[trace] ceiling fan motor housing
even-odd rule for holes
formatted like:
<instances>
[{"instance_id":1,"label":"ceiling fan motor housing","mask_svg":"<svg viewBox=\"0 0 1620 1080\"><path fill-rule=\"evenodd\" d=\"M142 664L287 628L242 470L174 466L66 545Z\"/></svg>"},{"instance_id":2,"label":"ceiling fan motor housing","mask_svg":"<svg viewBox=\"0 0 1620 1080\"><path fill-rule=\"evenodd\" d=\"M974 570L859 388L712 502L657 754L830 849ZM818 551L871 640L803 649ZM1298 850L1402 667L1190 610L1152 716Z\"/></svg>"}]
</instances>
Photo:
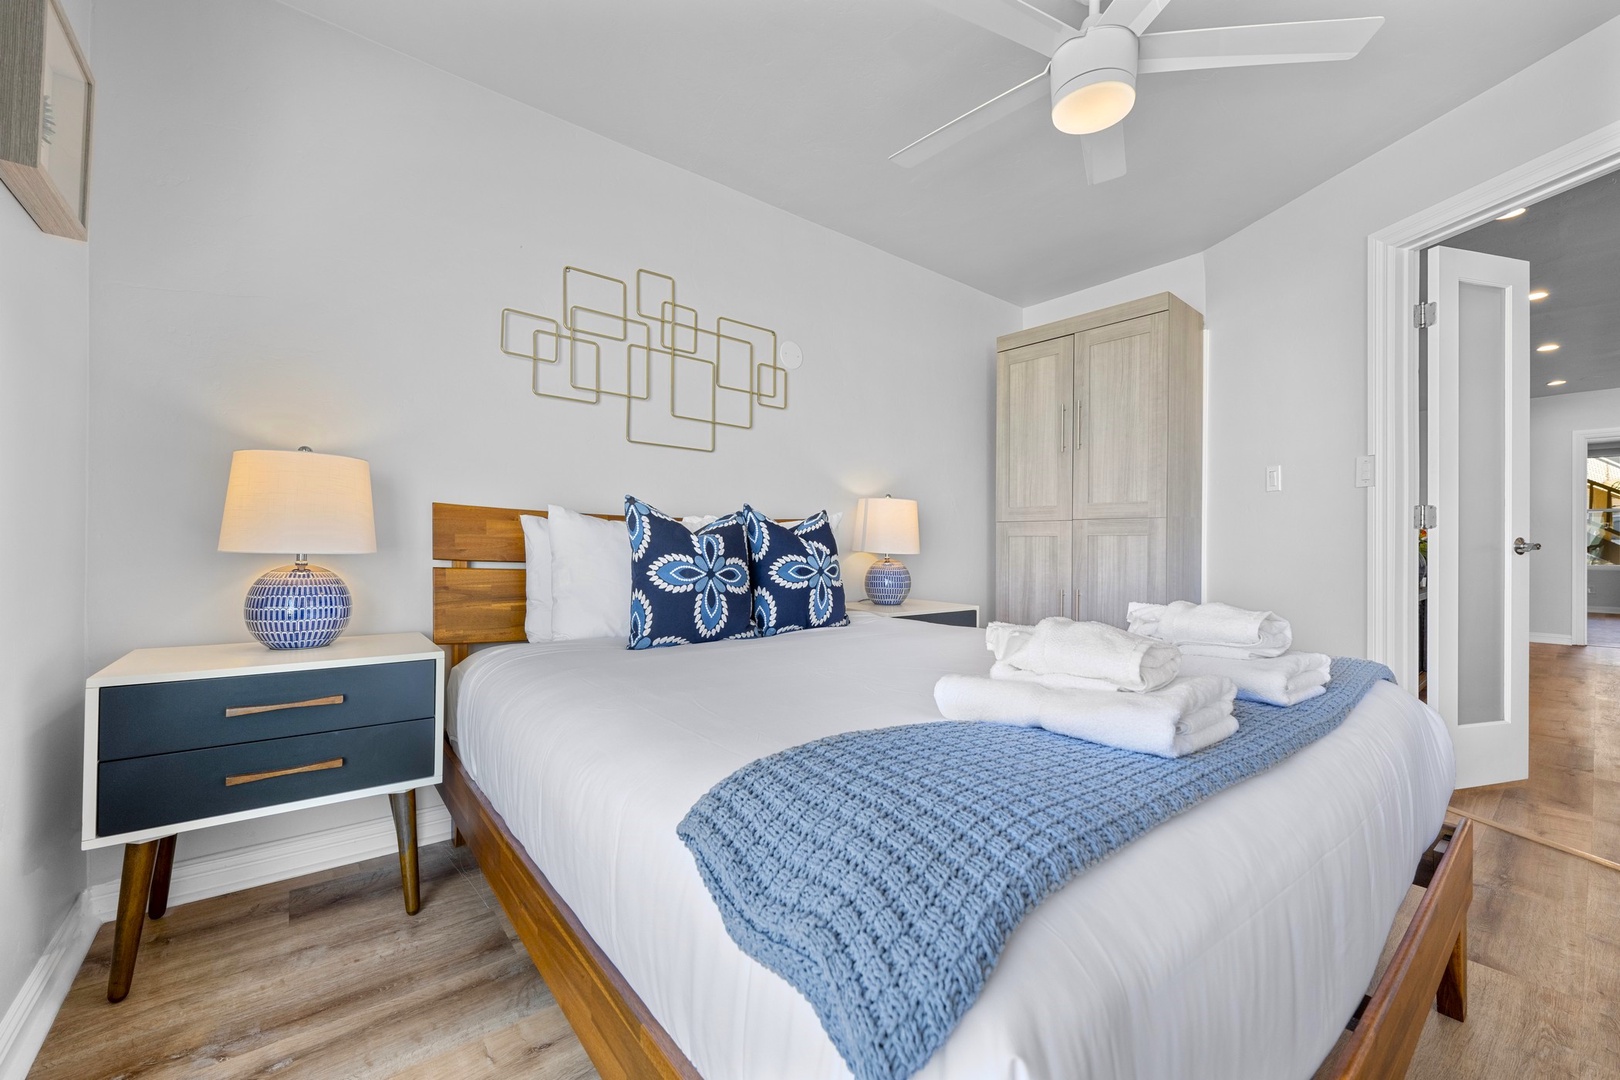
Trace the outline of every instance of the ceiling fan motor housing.
<instances>
[{"instance_id":1,"label":"ceiling fan motor housing","mask_svg":"<svg viewBox=\"0 0 1620 1080\"><path fill-rule=\"evenodd\" d=\"M1091 134L1109 127L1123 119L1134 102L1139 50L1138 36L1125 26L1100 24L1063 43L1052 57L1050 71L1051 100L1054 125L1068 134Z\"/></svg>"}]
</instances>

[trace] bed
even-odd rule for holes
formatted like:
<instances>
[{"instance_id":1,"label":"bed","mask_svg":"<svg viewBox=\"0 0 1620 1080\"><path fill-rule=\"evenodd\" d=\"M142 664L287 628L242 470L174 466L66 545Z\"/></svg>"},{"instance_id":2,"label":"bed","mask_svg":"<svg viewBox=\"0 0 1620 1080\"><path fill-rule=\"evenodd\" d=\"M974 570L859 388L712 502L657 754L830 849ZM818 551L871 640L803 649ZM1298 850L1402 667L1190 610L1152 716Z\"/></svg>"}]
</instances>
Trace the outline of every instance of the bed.
<instances>
[{"instance_id":1,"label":"bed","mask_svg":"<svg viewBox=\"0 0 1620 1080\"><path fill-rule=\"evenodd\" d=\"M518 510L435 505L435 638L451 648L450 730L443 795L457 824L602 1076L830 1078L849 1075L806 1001L733 944L674 826L706 789L748 761L836 731L936 720L930 688L942 672L982 672L990 661L976 632L866 616L843 628L632 654L615 640L523 644L523 569L522 546ZM1403 1072L1432 1002L1461 1020L1471 845L1468 825L1442 830L1453 765L1444 726L1410 696L1388 684L1375 688L1339 729L1274 769L1233 787L1151 832L1064 886L1023 921L977 1002L918 1080L996 1077L1306 1077L1318 1067L1350 1019L1356 1030L1336 1051L1328 1075L1382 1077ZM1363 995L1415 866L1427 892L1380 985ZM466 655L470 644L506 643Z\"/></svg>"}]
</instances>

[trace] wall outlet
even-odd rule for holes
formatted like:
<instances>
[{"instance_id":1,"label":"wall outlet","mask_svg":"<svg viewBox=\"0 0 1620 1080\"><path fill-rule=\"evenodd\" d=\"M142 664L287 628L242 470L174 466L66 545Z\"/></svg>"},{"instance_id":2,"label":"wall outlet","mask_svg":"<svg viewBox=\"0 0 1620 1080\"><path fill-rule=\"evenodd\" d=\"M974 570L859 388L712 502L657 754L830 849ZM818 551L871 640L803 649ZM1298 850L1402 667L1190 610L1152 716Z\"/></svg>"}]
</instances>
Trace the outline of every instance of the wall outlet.
<instances>
[{"instance_id":1,"label":"wall outlet","mask_svg":"<svg viewBox=\"0 0 1620 1080\"><path fill-rule=\"evenodd\" d=\"M1266 467L1266 492L1282 491L1282 473L1280 465L1271 465Z\"/></svg>"},{"instance_id":2,"label":"wall outlet","mask_svg":"<svg viewBox=\"0 0 1620 1080\"><path fill-rule=\"evenodd\" d=\"M1363 488L1375 486L1376 480L1376 456L1367 455L1357 457L1356 462L1355 479L1356 487Z\"/></svg>"}]
</instances>

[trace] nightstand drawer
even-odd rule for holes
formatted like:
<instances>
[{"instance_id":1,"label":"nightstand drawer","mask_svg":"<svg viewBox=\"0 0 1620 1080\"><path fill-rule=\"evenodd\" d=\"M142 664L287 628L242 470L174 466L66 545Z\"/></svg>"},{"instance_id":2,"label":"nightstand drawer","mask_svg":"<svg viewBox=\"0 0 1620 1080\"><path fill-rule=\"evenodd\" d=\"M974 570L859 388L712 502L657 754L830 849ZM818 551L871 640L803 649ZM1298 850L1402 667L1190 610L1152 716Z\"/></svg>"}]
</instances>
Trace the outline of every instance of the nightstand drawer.
<instances>
[{"instance_id":1,"label":"nightstand drawer","mask_svg":"<svg viewBox=\"0 0 1620 1080\"><path fill-rule=\"evenodd\" d=\"M98 765L97 832L103 837L432 776L435 763L435 720L430 718L107 762Z\"/></svg>"},{"instance_id":2,"label":"nightstand drawer","mask_svg":"<svg viewBox=\"0 0 1620 1080\"><path fill-rule=\"evenodd\" d=\"M104 687L99 691L98 758L104 762L211 747L218 747L435 716L435 663L431 659L218 678L159 682Z\"/></svg>"}]
</instances>

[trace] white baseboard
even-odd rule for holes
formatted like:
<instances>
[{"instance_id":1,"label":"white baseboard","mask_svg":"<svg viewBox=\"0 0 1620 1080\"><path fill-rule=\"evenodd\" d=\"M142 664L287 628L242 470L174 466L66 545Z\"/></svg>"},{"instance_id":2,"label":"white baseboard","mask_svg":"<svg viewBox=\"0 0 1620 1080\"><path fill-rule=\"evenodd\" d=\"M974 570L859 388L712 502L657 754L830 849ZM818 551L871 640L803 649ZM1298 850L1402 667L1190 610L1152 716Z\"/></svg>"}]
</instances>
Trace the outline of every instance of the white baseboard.
<instances>
[{"instance_id":1,"label":"white baseboard","mask_svg":"<svg viewBox=\"0 0 1620 1080\"><path fill-rule=\"evenodd\" d=\"M194 858L176 860L171 877L170 906L178 905L397 852L397 844L391 816L382 817ZM452 833L449 812L442 805L418 806L418 844L429 844L448 839ZM92 886L87 892L90 911L99 922L111 921L115 912L120 883L116 880Z\"/></svg>"},{"instance_id":2,"label":"white baseboard","mask_svg":"<svg viewBox=\"0 0 1620 1080\"><path fill-rule=\"evenodd\" d=\"M1573 644L1573 637L1568 634L1554 634L1530 632L1528 636L1531 643L1547 644L1568 646Z\"/></svg>"},{"instance_id":3,"label":"white baseboard","mask_svg":"<svg viewBox=\"0 0 1620 1080\"><path fill-rule=\"evenodd\" d=\"M87 890L76 899L0 1022L0 1080L23 1080L33 1063L99 929L100 921L90 911Z\"/></svg>"},{"instance_id":4,"label":"white baseboard","mask_svg":"<svg viewBox=\"0 0 1620 1080\"><path fill-rule=\"evenodd\" d=\"M1606 606L1588 606L1587 610L1589 614L1620 614L1620 607Z\"/></svg>"}]
</instances>

